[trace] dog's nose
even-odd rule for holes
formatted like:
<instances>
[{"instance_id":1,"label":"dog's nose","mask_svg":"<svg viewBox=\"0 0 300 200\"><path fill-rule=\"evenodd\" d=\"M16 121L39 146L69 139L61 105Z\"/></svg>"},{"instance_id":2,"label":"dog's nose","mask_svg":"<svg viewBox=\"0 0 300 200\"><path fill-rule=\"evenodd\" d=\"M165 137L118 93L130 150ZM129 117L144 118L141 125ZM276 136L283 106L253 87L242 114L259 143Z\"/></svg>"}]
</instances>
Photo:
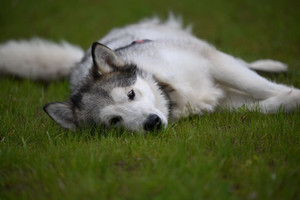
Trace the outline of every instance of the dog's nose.
<instances>
[{"instance_id":1,"label":"dog's nose","mask_svg":"<svg viewBox=\"0 0 300 200\"><path fill-rule=\"evenodd\" d=\"M144 124L144 130L149 131L160 130L162 126L162 122L159 116L155 114L150 114L147 118Z\"/></svg>"}]
</instances>

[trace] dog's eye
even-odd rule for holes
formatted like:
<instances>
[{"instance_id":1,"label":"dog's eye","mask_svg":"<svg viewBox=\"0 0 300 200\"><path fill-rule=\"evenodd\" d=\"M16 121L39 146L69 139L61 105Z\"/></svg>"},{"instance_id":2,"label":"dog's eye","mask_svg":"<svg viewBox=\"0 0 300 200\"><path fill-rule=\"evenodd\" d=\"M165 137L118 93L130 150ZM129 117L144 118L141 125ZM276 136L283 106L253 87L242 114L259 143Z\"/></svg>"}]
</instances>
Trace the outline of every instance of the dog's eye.
<instances>
[{"instance_id":1,"label":"dog's eye","mask_svg":"<svg viewBox=\"0 0 300 200\"><path fill-rule=\"evenodd\" d=\"M134 100L135 96L135 94L134 90L130 90L132 91L129 91L127 95L130 100Z\"/></svg>"},{"instance_id":2,"label":"dog's eye","mask_svg":"<svg viewBox=\"0 0 300 200\"><path fill-rule=\"evenodd\" d=\"M116 117L112 117L109 121L110 125L115 125L121 121L123 119L119 116L114 116Z\"/></svg>"}]
</instances>

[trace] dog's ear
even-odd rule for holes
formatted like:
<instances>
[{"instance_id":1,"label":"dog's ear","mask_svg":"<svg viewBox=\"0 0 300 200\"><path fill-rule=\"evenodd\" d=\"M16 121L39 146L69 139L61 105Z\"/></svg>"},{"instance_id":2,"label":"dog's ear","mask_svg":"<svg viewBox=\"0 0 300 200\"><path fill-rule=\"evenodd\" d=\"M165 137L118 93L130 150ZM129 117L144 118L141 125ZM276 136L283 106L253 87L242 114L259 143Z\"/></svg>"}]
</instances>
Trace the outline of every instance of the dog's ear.
<instances>
[{"instance_id":1,"label":"dog's ear","mask_svg":"<svg viewBox=\"0 0 300 200\"><path fill-rule=\"evenodd\" d=\"M92 52L93 64L94 64L93 68L94 72L98 72L100 74L104 74L112 71L113 69L124 65L124 61L117 56L115 55L114 51L109 48L106 46L97 42L94 42L92 46Z\"/></svg>"},{"instance_id":2,"label":"dog's ear","mask_svg":"<svg viewBox=\"0 0 300 200\"><path fill-rule=\"evenodd\" d=\"M74 130L76 127L76 121L73 112L72 108L71 103L67 102L57 102L53 103L50 103L45 105L43 109L54 121L63 127L69 129Z\"/></svg>"}]
</instances>

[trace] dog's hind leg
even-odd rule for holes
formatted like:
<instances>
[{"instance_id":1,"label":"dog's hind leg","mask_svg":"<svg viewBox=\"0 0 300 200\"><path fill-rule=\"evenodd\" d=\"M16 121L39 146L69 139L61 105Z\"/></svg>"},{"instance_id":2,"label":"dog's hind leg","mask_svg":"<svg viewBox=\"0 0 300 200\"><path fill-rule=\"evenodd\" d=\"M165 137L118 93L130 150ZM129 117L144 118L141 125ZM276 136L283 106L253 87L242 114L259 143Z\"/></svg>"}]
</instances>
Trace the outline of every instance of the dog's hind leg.
<instances>
[{"instance_id":1,"label":"dog's hind leg","mask_svg":"<svg viewBox=\"0 0 300 200\"><path fill-rule=\"evenodd\" d=\"M224 53L217 51L213 51L208 54L208 58L209 58L212 64L212 74L215 80L221 84L233 89L239 91L239 92L230 92L236 96L232 99L240 100L238 97L244 98L246 100L245 105L249 108L259 108L262 112L271 113L276 111L281 108L285 111L289 111L297 108L298 105L300 105L300 90L295 88L290 87L280 84L274 83L262 77L255 72L248 68L249 67L238 59ZM241 91L241 95L237 95L240 93ZM253 101L249 101L250 98ZM233 101L233 107L235 104Z\"/></svg>"}]
</instances>

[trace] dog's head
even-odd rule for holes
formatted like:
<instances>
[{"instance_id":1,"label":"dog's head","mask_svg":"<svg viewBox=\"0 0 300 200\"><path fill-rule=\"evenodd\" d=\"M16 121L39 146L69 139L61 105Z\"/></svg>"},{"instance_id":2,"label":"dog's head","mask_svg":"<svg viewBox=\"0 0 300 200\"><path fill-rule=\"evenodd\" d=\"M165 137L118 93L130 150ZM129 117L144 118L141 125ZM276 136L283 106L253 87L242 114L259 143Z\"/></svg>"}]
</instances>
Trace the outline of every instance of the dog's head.
<instances>
[{"instance_id":1,"label":"dog's head","mask_svg":"<svg viewBox=\"0 0 300 200\"><path fill-rule=\"evenodd\" d=\"M167 123L169 113L168 102L164 94L163 94L153 76L138 69L135 65L127 64L121 59L109 48L99 43L93 43L92 50L93 64L88 75L80 86L71 96L69 101L65 102L57 102L46 104L44 107L45 112L55 121L63 127L70 129L74 129L80 126L92 126L97 125L116 126L120 126L130 130L135 130L139 131L143 130L150 131L164 127Z\"/></svg>"}]
</instances>

